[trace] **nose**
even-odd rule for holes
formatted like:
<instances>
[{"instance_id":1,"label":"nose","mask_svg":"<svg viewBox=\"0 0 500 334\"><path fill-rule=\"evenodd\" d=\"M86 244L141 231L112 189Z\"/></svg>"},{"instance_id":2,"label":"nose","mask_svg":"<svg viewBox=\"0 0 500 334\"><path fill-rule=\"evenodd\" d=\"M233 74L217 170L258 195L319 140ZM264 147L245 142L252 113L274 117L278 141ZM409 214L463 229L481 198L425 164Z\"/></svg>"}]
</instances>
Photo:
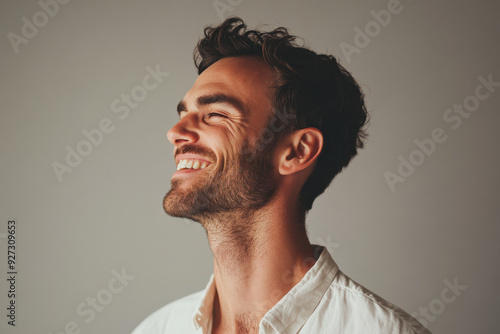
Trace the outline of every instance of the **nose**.
<instances>
[{"instance_id":1,"label":"nose","mask_svg":"<svg viewBox=\"0 0 500 334\"><path fill-rule=\"evenodd\" d=\"M197 117L195 112L189 112L183 117L168 131L167 136L168 140L175 146L186 144L194 143L199 140L198 126L197 128L196 121Z\"/></svg>"}]
</instances>

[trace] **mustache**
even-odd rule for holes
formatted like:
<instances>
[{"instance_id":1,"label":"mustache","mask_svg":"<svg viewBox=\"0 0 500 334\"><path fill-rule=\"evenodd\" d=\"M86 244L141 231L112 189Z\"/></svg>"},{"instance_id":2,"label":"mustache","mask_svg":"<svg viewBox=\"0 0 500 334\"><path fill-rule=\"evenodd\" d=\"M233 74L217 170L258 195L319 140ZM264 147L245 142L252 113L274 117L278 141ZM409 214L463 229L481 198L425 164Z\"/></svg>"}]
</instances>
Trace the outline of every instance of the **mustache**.
<instances>
[{"instance_id":1,"label":"mustache","mask_svg":"<svg viewBox=\"0 0 500 334\"><path fill-rule=\"evenodd\" d=\"M214 162L216 161L216 157L215 153L206 147L198 145L196 145L186 144L176 149L174 153L174 157L175 157L179 154L183 154L188 153L200 155L209 158L211 162L212 161Z\"/></svg>"}]
</instances>

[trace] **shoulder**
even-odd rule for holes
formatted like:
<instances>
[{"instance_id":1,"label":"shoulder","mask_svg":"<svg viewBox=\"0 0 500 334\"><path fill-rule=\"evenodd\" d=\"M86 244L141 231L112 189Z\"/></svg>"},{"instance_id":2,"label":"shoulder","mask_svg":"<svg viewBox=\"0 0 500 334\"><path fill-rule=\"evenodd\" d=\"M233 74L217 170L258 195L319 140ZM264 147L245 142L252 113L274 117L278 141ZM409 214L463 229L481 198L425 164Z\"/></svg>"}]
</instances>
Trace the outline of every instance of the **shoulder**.
<instances>
[{"instance_id":1,"label":"shoulder","mask_svg":"<svg viewBox=\"0 0 500 334\"><path fill-rule=\"evenodd\" d=\"M359 333L363 332L378 333L430 334L431 333L415 319L405 311L375 294L350 278L339 270L337 274L319 305L316 311L325 316L327 315L334 319L335 326L340 326L345 329L345 333Z\"/></svg>"},{"instance_id":2,"label":"shoulder","mask_svg":"<svg viewBox=\"0 0 500 334\"><path fill-rule=\"evenodd\" d=\"M159 334L177 332L187 332L186 330L193 326L193 316L195 311L203 297L204 291L199 291L174 301L162 307L151 314L145 319L141 323L131 334Z\"/></svg>"}]
</instances>

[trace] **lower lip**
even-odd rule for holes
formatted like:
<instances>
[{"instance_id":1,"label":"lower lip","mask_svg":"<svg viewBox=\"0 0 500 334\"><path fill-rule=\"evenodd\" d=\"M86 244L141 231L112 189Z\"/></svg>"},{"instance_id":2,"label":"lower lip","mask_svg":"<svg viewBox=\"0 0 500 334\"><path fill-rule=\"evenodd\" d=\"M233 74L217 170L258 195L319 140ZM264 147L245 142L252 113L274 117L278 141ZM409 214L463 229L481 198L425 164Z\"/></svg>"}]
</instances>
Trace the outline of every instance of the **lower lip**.
<instances>
[{"instance_id":1,"label":"lower lip","mask_svg":"<svg viewBox=\"0 0 500 334\"><path fill-rule=\"evenodd\" d=\"M198 172L204 169L182 169L180 170L179 170L175 172L174 172L173 176L185 174L188 174Z\"/></svg>"}]
</instances>

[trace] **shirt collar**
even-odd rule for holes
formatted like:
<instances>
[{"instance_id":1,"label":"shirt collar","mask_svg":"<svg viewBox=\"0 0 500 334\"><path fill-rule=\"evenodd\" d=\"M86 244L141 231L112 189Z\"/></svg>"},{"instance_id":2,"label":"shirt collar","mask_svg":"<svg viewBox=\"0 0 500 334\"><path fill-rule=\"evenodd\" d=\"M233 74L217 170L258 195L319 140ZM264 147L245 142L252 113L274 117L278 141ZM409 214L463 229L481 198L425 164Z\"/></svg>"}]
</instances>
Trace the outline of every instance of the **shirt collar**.
<instances>
[{"instance_id":1,"label":"shirt collar","mask_svg":"<svg viewBox=\"0 0 500 334\"><path fill-rule=\"evenodd\" d=\"M316 262L308 271L298 284L293 287L282 299L267 312L261 321L260 326L260 332L265 332L267 328L272 328L278 333L297 333L311 315L332 282L338 271L338 267L325 247L316 245L313 245ZM213 305L216 289L213 273L204 291L203 298L196 310L193 316L193 322L196 330L203 328L203 333L210 333L212 324L213 310Z\"/></svg>"},{"instance_id":2,"label":"shirt collar","mask_svg":"<svg viewBox=\"0 0 500 334\"><path fill-rule=\"evenodd\" d=\"M293 287L273 308L266 313L260 324L261 331L267 327L272 327L276 333L297 333L311 315L331 284L338 271L338 267L325 247L316 245L313 245L315 254L320 254L315 264L309 270L298 284Z\"/></svg>"},{"instance_id":3,"label":"shirt collar","mask_svg":"<svg viewBox=\"0 0 500 334\"><path fill-rule=\"evenodd\" d=\"M196 330L203 328L203 333L210 333L211 331L213 311L213 306L216 290L214 275L212 274L203 294L203 298L201 302L196 309L193 315L193 324Z\"/></svg>"}]
</instances>

